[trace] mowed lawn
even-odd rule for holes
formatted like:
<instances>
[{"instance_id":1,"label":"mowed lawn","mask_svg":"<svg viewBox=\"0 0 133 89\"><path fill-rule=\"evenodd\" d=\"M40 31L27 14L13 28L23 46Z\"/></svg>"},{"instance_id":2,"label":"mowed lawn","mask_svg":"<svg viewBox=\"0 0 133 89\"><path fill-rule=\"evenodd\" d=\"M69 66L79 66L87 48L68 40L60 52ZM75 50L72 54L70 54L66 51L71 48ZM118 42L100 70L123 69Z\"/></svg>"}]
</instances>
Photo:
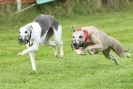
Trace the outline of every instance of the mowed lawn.
<instances>
[{"instance_id":1,"label":"mowed lawn","mask_svg":"<svg viewBox=\"0 0 133 89\"><path fill-rule=\"evenodd\" d=\"M29 21L33 21L30 19L26 22L20 22L18 23L14 22L0 26L0 89L133 89L133 60L132 58L126 59L128 58L121 58L117 57L120 63L120 65L115 65L113 61L106 59L102 54L94 55L88 55L82 56L78 55L72 50L70 45L71 43L72 31L71 27L72 25L81 26L93 25L104 31L108 34L119 40L124 46L126 49L130 48L130 51L133 56L133 12L116 12L118 13L104 14L99 14L84 16L77 16L64 19L65 18L60 18L59 20L62 25L63 29L63 33L64 49L65 55L64 60L61 60L53 56L53 49L50 47L41 45L38 52L36 52L36 54L37 72L32 72L31 65L28 55L21 57L18 56L18 53L24 49L25 47L21 45L19 45L17 39L19 27L25 24Z\"/></svg>"}]
</instances>

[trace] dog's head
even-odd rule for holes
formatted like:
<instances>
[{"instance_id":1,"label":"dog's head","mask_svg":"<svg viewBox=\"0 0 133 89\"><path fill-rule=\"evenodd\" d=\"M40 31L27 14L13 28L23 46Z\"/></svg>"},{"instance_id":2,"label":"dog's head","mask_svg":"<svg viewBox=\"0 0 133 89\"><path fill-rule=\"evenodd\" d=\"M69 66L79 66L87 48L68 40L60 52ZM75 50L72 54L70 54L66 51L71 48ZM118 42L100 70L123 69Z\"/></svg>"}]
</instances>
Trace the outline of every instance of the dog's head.
<instances>
[{"instance_id":1,"label":"dog's head","mask_svg":"<svg viewBox=\"0 0 133 89\"><path fill-rule=\"evenodd\" d=\"M18 39L20 44L27 44L29 41L31 37L32 29L33 29L32 25L28 25L30 26L25 26L20 28L19 32L19 36Z\"/></svg>"},{"instance_id":2,"label":"dog's head","mask_svg":"<svg viewBox=\"0 0 133 89\"><path fill-rule=\"evenodd\" d=\"M74 28L73 26L73 31L72 40L72 44L74 48L75 49L79 49L79 48L84 46L85 36L85 32L83 31L79 28Z\"/></svg>"},{"instance_id":3,"label":"dog's head","mask_svg":"<svg viewBox=\"0 0 133 89\"><path fill-rule=\"evenodd\" d=\"M83 55L85 55L84 46L85 48L85 40L86 34L85 36L85 31L82 31L81 28L78 28L72 27L73 29L72 41L71 46L74 51L78 54Z\"/></svg>"}]
</instances>

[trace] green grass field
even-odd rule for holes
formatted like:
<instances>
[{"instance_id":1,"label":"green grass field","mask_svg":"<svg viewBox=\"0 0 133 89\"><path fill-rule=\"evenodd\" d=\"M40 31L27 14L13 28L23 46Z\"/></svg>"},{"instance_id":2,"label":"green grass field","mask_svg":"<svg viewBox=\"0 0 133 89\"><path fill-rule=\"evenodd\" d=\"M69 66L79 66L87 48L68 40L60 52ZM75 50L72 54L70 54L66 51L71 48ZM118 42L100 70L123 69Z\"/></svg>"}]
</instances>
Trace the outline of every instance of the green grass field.
<instances>
[{"instance_id":1,"label":"green grass field","mask_svg":"<svg viewBox=\"0 0 133 89\"><path fill-rule=\"evenodd\" d=\"M112 14L99 14L84 16L77 16L64 19L65 18L58 18L61 23L63 27L63 34L64 48L65 56L64 60L60 60L54 57L53 54L53 49L50 47L41 45L38 52L36 52L37 73L32 72L30 61L28 55L19 58L18 53L21 51L26 47L19 45L17 39L19 27L29 22L33 20L31 19L26 20L22 20L18 23L13 21L12 23L6 24L2 24L0 27L0 89L133 89L133 62L132 58L126 59L128 58L121 58L117 57L120 63L120 65L116 66L113 61L106 59L102 54L94 55L88 55L82 56L78 55L74 52L72 50L70 46L71 41L72 31L71 27L72 25L81 26L93 25L99 28L120 41L124 46L126 48L130 48L131 50L130 51L132 55L133 45L133 12L116 12Z\"/></svg>"}]
</instances>

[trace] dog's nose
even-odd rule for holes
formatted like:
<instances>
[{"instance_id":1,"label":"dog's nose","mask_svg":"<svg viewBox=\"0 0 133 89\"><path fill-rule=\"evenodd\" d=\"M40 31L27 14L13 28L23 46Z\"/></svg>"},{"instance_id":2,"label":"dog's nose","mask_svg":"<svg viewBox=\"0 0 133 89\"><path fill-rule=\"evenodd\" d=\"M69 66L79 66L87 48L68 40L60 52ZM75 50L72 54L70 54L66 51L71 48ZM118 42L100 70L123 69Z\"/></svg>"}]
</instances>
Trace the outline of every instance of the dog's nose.
<instances>
[{"instance_id":1,"label":"dog's nose","mask_svg":"<svg viewBox=\"0 0 133 89\"><path fill-rule=\"evenodd\" d=\"M80 40L79 45L82 45L83 42L81 41Z\"/></svg>"},{"instance_id":2,"label":"dog's nose","mask_svg":"<svg viewBox=\"0 0 133 89\"><path fill-rule=\"evenodd\" d=\"M19 35L18 40L22 41L22 37L20 36Z\"/></svg>"},{"instance_id":3,"label":"dog's nose","mask_svg":"<svg viewBox=\"0 0 133 89\"><path fill-rule=\"evenodd\" d=\"M76 44L76 41L74 40L71 42L74 44Z\"/></svg>"}]
</instances>

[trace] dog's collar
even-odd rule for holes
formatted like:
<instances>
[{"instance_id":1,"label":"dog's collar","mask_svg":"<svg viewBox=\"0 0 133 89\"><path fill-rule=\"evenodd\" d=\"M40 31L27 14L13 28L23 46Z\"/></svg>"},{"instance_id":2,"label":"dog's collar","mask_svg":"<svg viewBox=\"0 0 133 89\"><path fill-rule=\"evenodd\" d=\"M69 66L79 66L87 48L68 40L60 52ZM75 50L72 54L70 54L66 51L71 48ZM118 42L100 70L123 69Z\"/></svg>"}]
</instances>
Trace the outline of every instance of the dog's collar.
<instances>
[{"instance_id":1,"label":"dog's collar","mask_svg":"<svg viewBox=\"0 0 133 89\"><path fill-rule=\"evenodd\" d=\"M85 37L84 42L85 44L89 43L90 35L88 31L85 31Z\"/></svg>"},{"instance_id":2,"label":"dog's collar","mask_svg":"<svg viewBox=\"0 0 133 89\"><path fill-rule=\"evenodd\" d=\"M31 41L28 42L30 48L33 44L33 42L29 42Z\"/></svg>"},{"instance_id":3,"label":"dog's collar","mask_svg":"<svg viewBox=\"0 0 133 89\"><path fill-rule=\"evenodd\" d=\"M30 45L30 42L32 31L30 31L30 35L28 40L27 40Z\"/></svg>"},{"instance_id":4,"label":"dog's collar","mask_svg":"<svg viewBox=\"0 0 133 89\"><path fill-rule=\"evenodd\" d=\"M31 32L30 30L30 34L29 41L31 38L32 30Z\"/></svg>"},{"instance_id":5,"label":"dog's collar","mask_svg":"<svg viewBox=\"0 0 133 89\"><path fill-rule=\"evenodd\" d=\"M29 44L29 47L31 43L30 43L32 31L30 31L29 39L26 40L25 44Z\"/></svg>"},{"instance_id":6,"label":"dog's collar","mask_svg":"<svg viewBox=\"0 0 133 89\"><path fill-rule=\"evenodd\" d=\"M87 30L83 30L79 29L75 31L84 31L85 35L84 42L86 44L88 44L90 39L90 34Z\"/></svg>"}]
</instances>

